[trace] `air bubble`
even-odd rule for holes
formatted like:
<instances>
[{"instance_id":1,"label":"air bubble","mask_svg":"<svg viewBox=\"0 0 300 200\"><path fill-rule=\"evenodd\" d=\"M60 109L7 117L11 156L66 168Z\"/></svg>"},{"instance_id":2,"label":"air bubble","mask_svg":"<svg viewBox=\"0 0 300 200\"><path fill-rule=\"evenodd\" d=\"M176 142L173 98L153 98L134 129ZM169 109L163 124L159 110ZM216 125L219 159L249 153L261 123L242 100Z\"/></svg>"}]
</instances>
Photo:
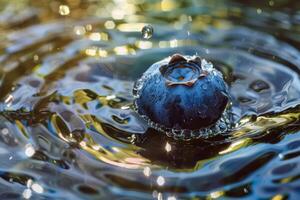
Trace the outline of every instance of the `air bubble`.
<instances>
[{"instance_id":1,"label":"air bubble","mask_svg":"<svg viewBox=\"0 0 300 200\"><path fill-rule=\"evenodd\" d=\"M151 25L147 25L143 27L141 33L142 31L142 37L145 39L150 39L152 36L154 31L152 26Z\"/></svg>"}]
</instances>

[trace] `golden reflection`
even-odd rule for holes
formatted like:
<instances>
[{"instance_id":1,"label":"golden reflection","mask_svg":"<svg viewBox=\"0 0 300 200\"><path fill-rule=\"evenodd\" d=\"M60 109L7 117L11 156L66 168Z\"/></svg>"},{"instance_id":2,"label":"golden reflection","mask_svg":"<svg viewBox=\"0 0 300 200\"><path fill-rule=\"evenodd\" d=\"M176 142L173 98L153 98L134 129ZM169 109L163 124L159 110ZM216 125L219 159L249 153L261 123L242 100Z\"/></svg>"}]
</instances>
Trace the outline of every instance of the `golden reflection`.
<instances>
[{"instance_id":1,"label":"golden reflection","mask_svg":"<svg viewBox=\"0 0 300 200\"><path fill-rule=\"evenodd\" d=\"M96 56L97 54L97 47L92 47L87 49L86 48L85 53L89 56Z\"/></svg>"},{"instance_id":2,"label":"golden reflection","mask_svg":"<svg viewBox=\"0 0 300 200\"><path fill-rule=\"evenodd\" d=\"M108 95L107 97L106 95L106 100L111 100L116 98L116 95Z\"/></svg>"},{"instance_id":3,"label":"golden reflection","mask_svg":"<svg viewBox=\"0 0 300 200\"><path fill-rule=\"evenodd\" d=\"M115 24L113 21L109 20L105 22L104 25L106 29L114 29L116 25Z\"/></svg>"},{"instance_id":4,"label":"golden reflection","mask_svg":"<svg viewBox=\"0 0 300 200\"><path fill-rule=\"evenodd\" d=\"M101 146L97 144L96 145L92 145L92 148L97 151L99 151L101 148ZM113 147L113 150L118 151L114 149L116 147Z\"/></svg>"},{"instance_id":5,"label":"golden reflection","mask_svg":"<svg viewBox=\"0 0 300 200\"><path fill-rule=\"evenodd\" d=\"M34 61L38 61L39 60L39 56L38 55L34 55L33 57Z\"/></svg>"},{"instance_id":6,"label":"golden reflection","mask_svg":"<svg viewBox=\"0 0 300 200\"><path fill-rule=\"evenodd\" d=\"M228 148L218 153L221 154L219 155L229 153L237 150L241 148L246 146L252 142L252 139L250 138L243 138L243 139L233 142Z\"/></svg>"},{"instance_id":7,"label":"golden reflection","mask_svg":"<svg viewBox=\"0 0 300 200\"><path fill-rule=\"evenodd\" d=\"M29 133L28 133L26 128L23 123L19 120L15 120L15 123L18 128L18 130L20 130L24 137L25 136L27 138L29 138Z\"/></svg>"},{"instance_id":8,"label":"golden reflection","mask_svg":"<svg viewBox=\"0 0 300 200\"><path fill-rule=\"evenodd\" d=\"M85 54L89 56L93 56L106 57L108 56L108 52L106 50L96 47L89 47L91 48L87 48L85 51Z\"/></svg>"},{"instance_id":9,"label":"golden reflection","mask_svg":"<svg viewBox=\"0 0 300 200\"><path fill-rule=\"evenodd\" d=\"M293 177L288 177L281 179L279 182L282 184L288 183L292 181L293 179Z\"/></svg>"},{"instance_id":10,"label":"golden reflection","mask_svg":"<svg viewBox=\"0 0 300 200\"><path fill-rule=\"evenodd\" d=\"M81 148L97 158L98 159L109 164L113 165L130 169L136 169L143 168L146 164L148 162L145 158L141 157L134 153L135 152L126 148L122 148L117 152L113 153L106 149L102 147L100 147L101 149L100 150L96 150L90 147L90 145L81 145L81 142L80 144Z\"/></svg>"},{"instance_id":11,"label":"golden reflection","mask_svg":"<svg viewBox=\"0 0 300 200\"><path fill-rule=\"evenodd\" d=\"M100 144L95 142L90 135L86 134L84 139L86 140L79 142L80 148L94 156L94 157L107 163L112 165L126 168L131 169L145 169L149 165L150 161L135 152L140 148L133 145L128 145L125 147L111 147L112 150L107 149ZM83 115L82 118L86 124L92 124L99 133L108 138L112 141L115 141L115 139L111 137L103 130L102 125L98 120L98 119L89 115ZM158 167L152 165L152 169ZM61 134L58 135L61 137ZM59 132L59 130L56 131Z\"/></svg>"},{"instance_id":12,"label":"golden reflection","mask_svg":"<svg viewBox=\"0 0 300 200\"><path fill-rule=\"evenodd\" d=\"M124 159L124 161L130 163L138 165L143 165L144 163L144 159L143 158L133 157L128 157Z\"/></svg>"},{"instance_id":13,"label":"golden reflection","mask_svg":"<svg viewBox=\"0 0 300 200\"><path fill-rule=\"evenodd\" d=\"M117 55L125 55L129 54L129 48L128 50L127 46L117 46L119 47L115 47L114 50Z\"/></svg>"},{"instance_id":14,"label":"golden reflection","mask_svg":"<svg viewBox=\"0 0 300 200\"><path fill-rule=\"evenodd\" d=\"M237 138L241 137L246 134L249 136L257 134L268 134L271 129L273 129L285 126L287 124L289 124L300 118L300 113L298 112L294 112L296 113L290 113L286 114L286 113L281 114L279 113L272 116L259 116L253 121L252 122L250 117L240 121L244 122L238 126L232 133L232 138Z\"/></svg>"},{"instance_id":15,"label":"golden reflection","mask_svg":"<svg viewBox=\"0 0 300 200\"><path fill-rule=\"evenodd\" d=\"M116 1L115 3L115 7L112 9L111 14L112 18L118 20L124 19L126 15L131 15L135 13L136 11L136 6L130 3L133 3L131 2L129 3L128 1Z\"/></svg>"},{"instance_id":16,"label":"golden reflection","mask_svg":"<svg viewBox=\"0 0 300 200\"><path fill-rule=\"evenodd\" d=\"M169 42L167 41L159 41L159 44L158 44L160 48L165 48L169 47Z\"/></svg>"},{"instance_id":17,"label":"golden reflection","mask_svg":"<svg viewBox=\"0 0 300 200\"><path fill-rule=\"evenodd\" d=\"M89 36L90 39L94 41L100 41L101 39L101 34L99 33L91 33Z\"/></svg>"},{"instance_id":18,"label":"golden reflection","mask_svg":"<svg viewBox=\"0 0 300 200\"><path fill-rule=\"evenodd\" d=\"M140 32L146 24L144 23L122 23L124 24L119 24L117 27L117 29L123 32Z\"/></svg>"},{"instance_id":19,"label":"golden reflection","mask_svg":"<svg viewBox=\"0 0 300 200\"><path fill-rule=\"evenodd\" d=\"M107 34L103 32L95 32L93 33L92 33L89 35L89 39L94 41L98 41L102 40L107 41L108 39L108 34Z\"/></svg>"},{"instance_id":20,"label":"golden reflection","mask_svg":"<svg viewBox=\"0 0 300 200\"><path fill-rule=\"evenodd\" d=\"M152 42L148 41L138 41L137 43L136 41L136 46L141 49L148 49L152 48L153 44Z\"/></svg>"},{"instance_id":21,"label":"golden reflection","mask_svg":"<svg viewBox=\"0 0 300 200\"><path fill-rule=\"evenodd\" d=\"M121 9L119 9L115 8L117 9L112 10L111 14L113 19L119 20L123 19L125 15L125 11Z\"/></svg>"},{"instance_id":22,"label":"golden reflection","mask_svg":"<svg viewBox=\"0 0 300 200\"><path fill-rule=\"evenodd\" d=\"M101 57L107 57L108 56L108 52L107 51L102 49L98 49L98 55Z\"/></svg>"},{"instance_id":23,"label":"golden reflection","mask_svg":"<svg viewBox=\"0 0 300 200\"><path fill-rule=\"evenodd\" d=\"M86 32L86 30L84 26L75 26L74 29L74 33L77 35L84 35Z\"/></svg>"},{"instance_id":24,"label":"golden reflection","mask_svg":"<svg viewBox=\"0 0 300 200\"><path fill-rule=\"evenodd\" d=\"M59 7L59 11L60 15L64 15L62 16L69 15L70 14L70 10L68 6L66 5L60 5Z\"/></svg>"},{"instance_id":25,"label":"golden reflection","mask_svg":"<svg viewBox=\"0 0 300 200\"><path fill-rule=\"evenodd\" d=\"M272 196L272 200L283 200L284 198L284 196L280 194L275 195L273 198Z\"/></svg>"},{"instance_id":26,"label":"golden reflection","mask_svg":"<svg viewBox=\"0 0 300 200\"><path fill-rule=\"evenodd\" d=\"M193 46L197 45L197 41L191 40L180 40L172 39L174 40L166 41L159 41L158 46L161 48L169 48L169 47L173 48L183 46L190 45L188 46Z\"/></svg>"},{"instance_id":27,"label":"golden reflection","mask_svg":"<svg viewBox=\"0 0 300 200\"><path fill-rule=\"evenodd\" d=\"M219 198L224 195L224 191L217 191L210 193L210 197L213 199L215 199Z\"/></svg>"},{"instance_id":28,"label":"golden reflection","mask_svg":"<svg viewBox=\"0 0 300 200\"><path fill-rule=\"evenodd\" d=\"M164 11L170 11L176 8L176 2L173 0L162 0L161 3L161 10Z\"/></svg>"},{"instance_id":29,"label":"golden reflection","mask_svg":"<svg viewBox=\"0 0 300 200\"><path fill-rule=\"evenodd\" d=\"M93 28L92 24L87 24L86 26L86 30L89 31L91 31Z\"/></svg>"}]
</instances>

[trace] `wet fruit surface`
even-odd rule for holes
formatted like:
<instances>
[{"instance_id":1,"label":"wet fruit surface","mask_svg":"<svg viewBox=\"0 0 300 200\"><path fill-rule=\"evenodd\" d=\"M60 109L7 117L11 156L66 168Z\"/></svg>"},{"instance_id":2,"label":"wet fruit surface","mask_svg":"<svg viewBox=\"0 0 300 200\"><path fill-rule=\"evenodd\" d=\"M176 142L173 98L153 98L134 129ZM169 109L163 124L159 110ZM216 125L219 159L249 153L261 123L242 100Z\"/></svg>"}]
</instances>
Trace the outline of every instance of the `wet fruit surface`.
<instances>
[{"instance_id":1,"label":"wet fruit surface","mask_svg":"<svg viewBox=\"0 0 300 200\"><path fill-rule=\"evenodd\" d=\"M137 80L134 87L135 105L137 112L151 124L156 123L153 127L160 130L158 127L164 127L170 129L169 131L176 132L185 130L182 137L188 139L193 139L190 132L214 126L221 117L228 103L229 97L226 83L224 81L221 73L213 68L212 64L196 56L183 56L179 54L174 55L154 64L145 72L141 78ZM222 133L214 130L214 136ZM202 133L197 135L197 138L201 136ZM228 124L224 123L225 127ZM166 130L160 131L165 132Z\"/></svg>"},{"instance_id":2,"label":"wet fruit surface","mask_svg":"<svg viewBox=\"0 0 300 200\"><path fill-rule=\"evenodd\" d=\"M300 68L299 13L299 1L171 1L68 1L55 1L5 0L0 2L0 54L0 178L0 199L165 199L169 200L180 199L299 199L300 134L299 129L300 98L299 77ZM183 55L197 55L211 61L216 69L222 73L231 97L234 127L227 135L218 135L212 138L181 142L168 137L152 128L134 112L132 91L135 81L154 63L176 53ZM181 83L195 79L194 64L187 67L176 67L164 74L171 83L170 88L187 87ZM149 24L154 30L143 34L142 29Z\"/></svg>"}]
</instances>

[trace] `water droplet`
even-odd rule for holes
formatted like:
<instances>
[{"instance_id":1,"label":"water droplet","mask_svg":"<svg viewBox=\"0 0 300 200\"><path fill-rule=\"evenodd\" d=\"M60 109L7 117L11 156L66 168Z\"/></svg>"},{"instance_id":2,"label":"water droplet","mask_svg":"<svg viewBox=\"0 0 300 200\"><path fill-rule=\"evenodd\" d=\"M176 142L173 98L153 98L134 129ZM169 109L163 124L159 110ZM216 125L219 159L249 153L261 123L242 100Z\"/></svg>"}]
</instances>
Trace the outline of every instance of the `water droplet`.
<instances>
[{"instance_id":1,"label":"water droplet","mask_svg":"<svg viewBox=\"0 0 300 200\"><path fill-rule=\"evenodd\" d=\"M150 39L152 36L154 31L152 26L151 25L147 25L143 27L142 30L142 37L145 39Z\"/></svg>"}]
</instances>

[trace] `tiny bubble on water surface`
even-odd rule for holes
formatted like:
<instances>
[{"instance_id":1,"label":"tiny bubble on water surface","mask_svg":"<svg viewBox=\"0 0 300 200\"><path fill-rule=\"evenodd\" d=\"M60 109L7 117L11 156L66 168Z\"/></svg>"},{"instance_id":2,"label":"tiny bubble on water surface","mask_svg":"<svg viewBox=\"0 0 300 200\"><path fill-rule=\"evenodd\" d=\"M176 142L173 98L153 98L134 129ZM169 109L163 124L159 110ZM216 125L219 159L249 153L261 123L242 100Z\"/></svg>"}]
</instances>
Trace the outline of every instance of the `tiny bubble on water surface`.
<instances>
[{"instance_id":1,"label":"tiny bubble on water surface","mask_svg":"<svg viewBox=\"0 0 300 200\"><path fill-rule=\"evenodd\" d=\"M142 37L145 39L150 39L152 36L154 31L152 26L151 25L147 25L143 27L142 30Z\"/></svg>"}]
</instances>

